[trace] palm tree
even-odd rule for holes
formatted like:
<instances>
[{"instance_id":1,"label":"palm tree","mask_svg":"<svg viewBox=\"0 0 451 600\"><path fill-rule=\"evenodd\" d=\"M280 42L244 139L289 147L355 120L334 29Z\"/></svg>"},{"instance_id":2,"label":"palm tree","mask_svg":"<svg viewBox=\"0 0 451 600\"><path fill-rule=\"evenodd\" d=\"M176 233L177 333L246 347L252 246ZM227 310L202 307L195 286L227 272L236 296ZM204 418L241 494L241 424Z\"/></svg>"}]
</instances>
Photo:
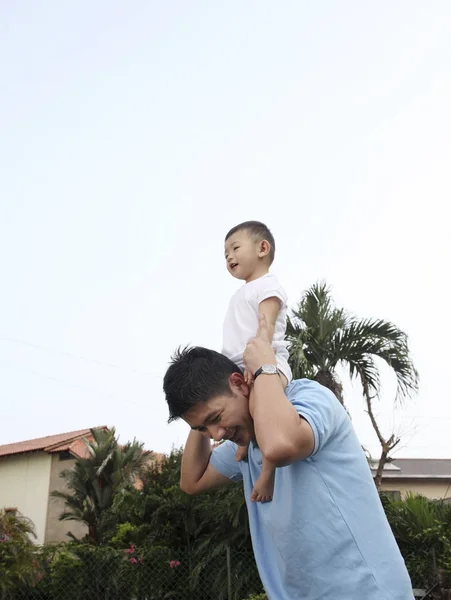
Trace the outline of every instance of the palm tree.
<instances>
[{"instance_id":1,"label":"palm tree","mask_svg":"<svg viewBox=\"0 0 451 600\"><path fill-rule=\"evenodd\" d=\"M102 542L103 536L108 525L108 518L115 501L121 493L134 484L148 460L151 453L144 451L143 445L135 440L122 446L118 442L115 433L115 428L107 430L95 429L90 430L94 441L86 441L88 458L78 458L73 469L68 469L62 472L60 476L65 479L68 492L53 491L51 495L56 498L64 499L65 505L65 511L59 516L60 520L72 520L85 523L88 528L87 540L92 543L98 544ZM77 539L69 533L70 538Z\"/></svg>"},{"instance_id":2,"label":"palm tree","mask_svg":"<svg viewBox=\"0 0 451 600\"><path fill-rule=\"evenodd\" d=\"M6 509L0 509L0 541L7 541L11 540L20 543L28 543L32 538L36 538L35 528L33 522L28 518L24 516L14 509Z\"/></svg>"},{"instance_id":3,"label":"palm tree","mask_svg":"<svg viewBox=\"0 0 451 600\"><path fill-rule=\"evenodd\" d=\"M35 565L35 546L31 539L36 537L35 528L33 522L19 513L14 509L0 509L0 599L11 600L16 597L16 593L23 586L31 585L36 581L37 569Z\"/></svg>"},{"instance_id":4,"label":"palm tree","mask_svg":"<svg viewBox=\"0 0 451 600\"><path fill-rule=\"evenodd\" d=\"M329 289L325 283L316 283L306 291L288 321L287 330L287 339L289 343L290 364L295 378L307 377L315 380L331 389L343 405L342 387L336 373L337 366L346 367L351 379L358 378L361 383L368 413L382 448L381 456L375 479L378 488L380 484L384 465L389 460L388 453L400 442L393 434L387 441L383 436L376 421L372 408L372 400L380 394L380 376L377 359L382 359L393 371L397 380L397 390L396 399L401 400L418 390L418 374L411 359L406 334L390 322L380 319L358 319L343 309L335 306Z\"/></svg>"}]
</instances>

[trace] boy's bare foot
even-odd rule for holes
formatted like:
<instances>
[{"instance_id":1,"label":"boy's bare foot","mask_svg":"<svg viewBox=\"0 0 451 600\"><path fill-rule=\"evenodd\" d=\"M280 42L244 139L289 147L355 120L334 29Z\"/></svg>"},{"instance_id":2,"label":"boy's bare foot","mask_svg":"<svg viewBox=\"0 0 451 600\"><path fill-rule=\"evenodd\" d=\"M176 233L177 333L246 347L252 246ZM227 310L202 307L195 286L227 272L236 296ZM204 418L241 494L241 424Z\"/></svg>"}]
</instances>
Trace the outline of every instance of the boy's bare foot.
<instances>
[{"instance_id":1,"label":"boy's bare foot","mask_svg":"<svg viewBox=\"0 0 451 600\"><path fill-rule=\"evenodd\" d=\"M261 502L263 503L271 501L273 496L274 486L275 471L276 470L272 469L267 471L263 470L262 471L256 483L255 484L251 494L251 500L254 502Z\"/></svg>"},{"instance_id":2,"label":"boy's bare foot","mask_svg":"<svg viewBox=\"0 0 451 600\"><path fill-rule=\"evenodd\" d=\"M246 446L238 446L237 451L236 449L235 459L238 463L239 462L246 458L248 453L248 447Z\"/></svg>"}]
</instances>

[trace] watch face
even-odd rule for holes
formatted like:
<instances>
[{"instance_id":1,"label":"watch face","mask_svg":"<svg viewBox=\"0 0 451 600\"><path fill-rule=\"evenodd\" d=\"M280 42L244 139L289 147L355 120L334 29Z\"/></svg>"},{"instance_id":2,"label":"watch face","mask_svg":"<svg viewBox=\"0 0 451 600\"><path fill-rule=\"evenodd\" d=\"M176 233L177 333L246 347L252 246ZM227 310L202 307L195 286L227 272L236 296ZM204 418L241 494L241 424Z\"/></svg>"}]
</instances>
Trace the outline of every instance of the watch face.
<instances>
[{"instance_id":1,"label":"watch face","mask_svg":"<svg viewBox=\"0 0 451 600\"><path fill-rule=\"evenodd\" d=\"M277 367L274 365L263 365L262 368L262 373L267 374L276 374L277 372Z\"/></svg>"}]
</instances>

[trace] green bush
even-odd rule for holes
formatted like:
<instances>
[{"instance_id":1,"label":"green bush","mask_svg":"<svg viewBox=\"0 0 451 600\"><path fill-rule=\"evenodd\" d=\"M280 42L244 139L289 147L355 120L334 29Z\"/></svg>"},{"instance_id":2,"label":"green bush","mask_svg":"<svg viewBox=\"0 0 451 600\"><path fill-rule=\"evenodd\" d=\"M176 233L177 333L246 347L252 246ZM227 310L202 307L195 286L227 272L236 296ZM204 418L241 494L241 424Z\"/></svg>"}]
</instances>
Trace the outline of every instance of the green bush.
<instances>
[{"instance_id":1,"label":"green bush","mask_svg":"<svg viewBox=\"0 0 451 600\"><path fill-rule=\"evenodd\" d=\"M14 597L15 590L25 587L32 587L39 580L39 571L35 555L35 546L30 542L17 541L12 539L2 539L0 542L0 600L7 600Z\"/></svg>"},{"instance_id":2,"label":"green bush","mask_svg":"<svg viewBox=\"0 0 451 600\"><path fill-rule=\"evenodd\" d=\"M436 583L439 568L447 576L451 576L451 506L438 501L433 501L419 495L410 494L403 500L391 500L386 497L382 496L383 505L388 519L412 580L413 587L427 588Z\"/></svg>"}]
</instances>

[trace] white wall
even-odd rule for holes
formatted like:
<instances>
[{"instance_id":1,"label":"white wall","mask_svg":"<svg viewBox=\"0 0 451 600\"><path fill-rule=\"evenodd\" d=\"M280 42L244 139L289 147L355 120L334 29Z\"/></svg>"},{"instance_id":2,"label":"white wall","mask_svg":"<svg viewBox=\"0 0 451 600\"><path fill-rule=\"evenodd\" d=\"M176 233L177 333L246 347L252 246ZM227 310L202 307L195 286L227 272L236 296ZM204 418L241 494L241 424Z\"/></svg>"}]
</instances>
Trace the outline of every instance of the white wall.
<instances>
[{"instance_id":1,"label":"white wall","mask_svg":"<svg viewBox=\"0 0 451 600\"><path fill-rule=\"evenodd\" d=\"M443 499L451 496L451 483L447 480L418 480L403 480L393 481L387 480L383 480L381 484L380 491L399 491L403 497L408 493L420 494L430 499Z\"/></svg>"},{"instance_id":2,"label":"white wall","mask_svg":"<svg viewBox=\"0 0 451 600\"><path fill-rule=\"evenodd\" d=\"M45 538L51 464L51 456L44 452L34 452L0 458L0 508L11 507L17 508L23 515L31 519L34 523L37 536L37 543L43 543Z\"/></svg>"}]
</instances>

